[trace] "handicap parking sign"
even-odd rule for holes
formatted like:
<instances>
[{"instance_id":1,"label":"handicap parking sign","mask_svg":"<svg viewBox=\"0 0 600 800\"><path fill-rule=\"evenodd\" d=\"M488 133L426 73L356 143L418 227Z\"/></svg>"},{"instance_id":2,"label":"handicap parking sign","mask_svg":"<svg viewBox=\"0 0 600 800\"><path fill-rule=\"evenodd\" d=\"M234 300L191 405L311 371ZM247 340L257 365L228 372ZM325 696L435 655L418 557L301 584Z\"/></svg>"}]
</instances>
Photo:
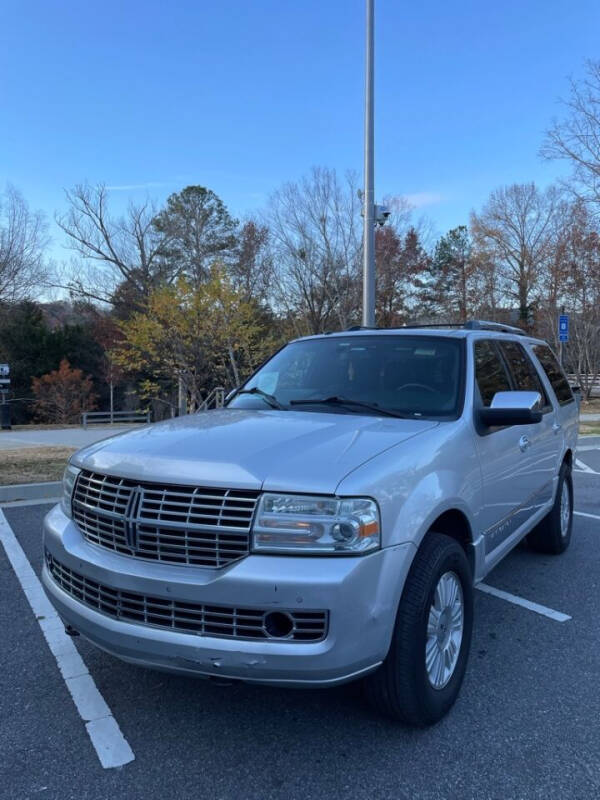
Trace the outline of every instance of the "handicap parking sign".
<instances>
[{"instance_id":1,"label":"handicap parking sign","mask_svg":"<svg viewBox=\"0 0 600 800\"><path fill-rule=\"evenodd\" d=\"M565 314L559 316L559 325L558 327L559 341L563 342L567 342L569 339L569 316Z\"/></svg>"}]
</instances>

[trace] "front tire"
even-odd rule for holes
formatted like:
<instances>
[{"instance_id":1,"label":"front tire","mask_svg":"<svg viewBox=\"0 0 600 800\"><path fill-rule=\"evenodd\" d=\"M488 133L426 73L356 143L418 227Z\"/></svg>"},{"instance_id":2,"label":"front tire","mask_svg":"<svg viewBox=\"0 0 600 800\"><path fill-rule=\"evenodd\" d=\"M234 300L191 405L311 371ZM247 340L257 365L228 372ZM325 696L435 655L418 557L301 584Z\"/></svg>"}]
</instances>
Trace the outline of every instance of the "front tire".
<instances>
[{"instance_id":1,"label":"front tire","mask_svg":"<svg viewBox=\"0 0 600 800\"><path fill-rule=\"evenodd\" d=\"M571 539L573 519L573 487L571 471L567 463L563 463L560 472L555 501L551 510L527 537L527 542L532 549L540 553L557 555L563 553L569 546Z\"/></svg>"},{"instance_id":2,"label":"front tire","mask_svg":"<svg viewBox=\"0 0 600 800\"><path fill-rule=\"evenodd\" d=\"M447 713L458 696L467 665L473 622L473 597L472 574L463 549L453 538L431 531L424 540L411 567L401 598L389 653L381 667L364 681L368 699L379 712L411 725L424 726L435 723Z\"/></svg>"}]
</instances>

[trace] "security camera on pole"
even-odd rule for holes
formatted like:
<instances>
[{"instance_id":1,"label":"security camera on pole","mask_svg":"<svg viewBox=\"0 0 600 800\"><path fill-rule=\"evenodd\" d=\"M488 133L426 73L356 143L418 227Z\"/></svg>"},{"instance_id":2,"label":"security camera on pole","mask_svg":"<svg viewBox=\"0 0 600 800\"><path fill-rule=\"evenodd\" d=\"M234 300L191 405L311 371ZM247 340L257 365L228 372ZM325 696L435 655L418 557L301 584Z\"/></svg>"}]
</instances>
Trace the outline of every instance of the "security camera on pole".
<instances>
[{"instance_id":1,"label":"security camera on pole","mask_svg":"<svg viewBox=\"0 0 600 800\"><path fill-rule=\"evenodd\" d=\"M363 226L363 309L362 324L366 327L375 327L375 224L382 226L390 215L390 211L385 206L375 205L374 194L374 0L366 0L366 59L365 94L365 130L364 159Z\"/></svg>"},{"instance_id":2,"label":"security camera on pole","mask_svg":"<svg viewBox=\"0 0 600 800\"><path fill-rule=\"evenodd\" d=\"M7 397L10 389L10 368L8 364L4 363L0 363L0 395L1 399L0 408L0 429L7 430L11 429L10 414L10 406L7 401Z\"/></svg>"}]
</instances>

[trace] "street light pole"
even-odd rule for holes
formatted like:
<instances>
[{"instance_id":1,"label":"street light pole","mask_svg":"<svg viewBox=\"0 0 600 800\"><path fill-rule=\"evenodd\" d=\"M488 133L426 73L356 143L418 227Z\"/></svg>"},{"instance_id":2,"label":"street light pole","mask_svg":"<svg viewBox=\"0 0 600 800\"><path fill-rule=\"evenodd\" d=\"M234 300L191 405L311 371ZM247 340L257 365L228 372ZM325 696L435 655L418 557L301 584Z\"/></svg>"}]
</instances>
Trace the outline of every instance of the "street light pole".
<instances>
[{"instance_id":1,"label":"street light pole","mask_svg":"<svg viewBox=\"0 0 600 800\"><path fill-rule=\"evenodd\" d=\"M374 327L375 323L375 213L374 190L374 0L366 0L366 66L365 75L364 170L363 221L364 225L363 236L363 311L362 324L366 327Z\"/></svg>"}]
</instances>

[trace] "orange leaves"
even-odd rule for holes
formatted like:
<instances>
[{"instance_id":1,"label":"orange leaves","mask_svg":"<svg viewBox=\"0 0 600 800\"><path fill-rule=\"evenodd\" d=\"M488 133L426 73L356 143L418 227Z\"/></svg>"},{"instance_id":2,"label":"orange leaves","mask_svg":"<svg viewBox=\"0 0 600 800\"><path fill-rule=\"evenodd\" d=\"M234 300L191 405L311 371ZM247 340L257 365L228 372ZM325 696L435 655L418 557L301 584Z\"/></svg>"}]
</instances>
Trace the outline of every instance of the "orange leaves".
<instances>
[{"instance_id":1,"label":"orange leaves","mask_svg":"<svg viewBox=\"0 0 600 800\"><path fill-rule=\"evenodd\" d=\"M35 416L40 422L59 423L66 424L79 422L82 411L93 410L96 406L96 397L93 392L93 384L90 376L85 377L80 369L72 369L68 361L64 358L60 363L59 369L46 374L39 378L33 378L32 387L36 399L35 404Z\"/></svg>"}]
</instances>

